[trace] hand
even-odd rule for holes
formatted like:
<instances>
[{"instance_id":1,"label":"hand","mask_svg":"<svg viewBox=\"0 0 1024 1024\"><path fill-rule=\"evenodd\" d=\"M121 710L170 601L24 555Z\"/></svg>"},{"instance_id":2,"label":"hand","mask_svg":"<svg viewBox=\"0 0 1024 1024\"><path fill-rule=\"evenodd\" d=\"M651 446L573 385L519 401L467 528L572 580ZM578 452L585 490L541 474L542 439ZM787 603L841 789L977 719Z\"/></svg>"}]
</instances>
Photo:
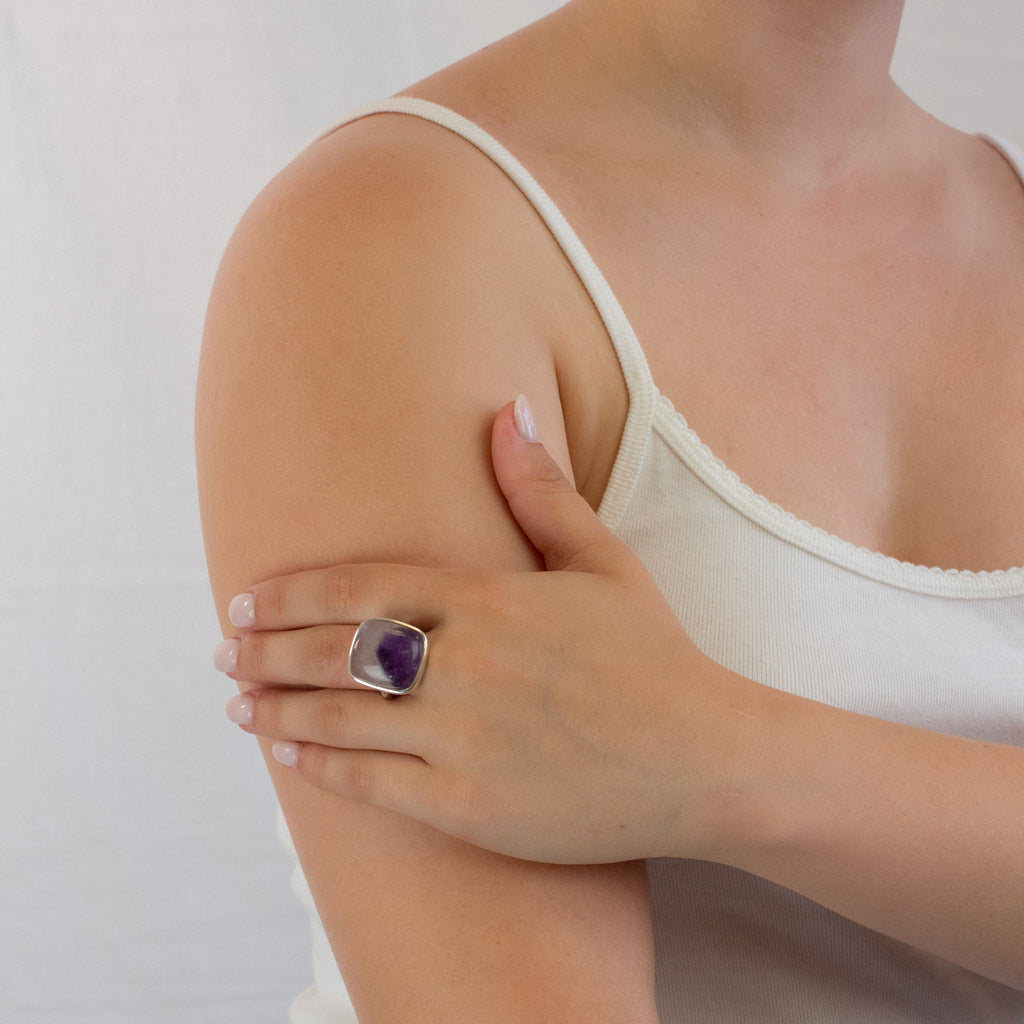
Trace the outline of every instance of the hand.
<instances>
[{"instance_id":1,"label":"hand","mask_svg":"<svg viewBox=\"0 0 1024 1024\"><path fill-rule=\"evenodd\" d=\"M232 621L248 628L218 648L218 666L254 688L229 702L228 715L249 732L275 739L274 756L317 787L399 812L479 846L519 858L564 863L595 863L658 856L708 856L721 793L736 794L735 771L754 684L730 674L698 651L637 557L604 526L541 445L519 430L511 403L496 417L491 450L497 479L515 518L546 562L545 572L457 572L396 565L344 565L266 580L232 602ZM412 693L389 701L352 681L346 666L349 648L359 621L374 616L417 624L430 634L425 679Z\"/></svg>"}]
</instances>

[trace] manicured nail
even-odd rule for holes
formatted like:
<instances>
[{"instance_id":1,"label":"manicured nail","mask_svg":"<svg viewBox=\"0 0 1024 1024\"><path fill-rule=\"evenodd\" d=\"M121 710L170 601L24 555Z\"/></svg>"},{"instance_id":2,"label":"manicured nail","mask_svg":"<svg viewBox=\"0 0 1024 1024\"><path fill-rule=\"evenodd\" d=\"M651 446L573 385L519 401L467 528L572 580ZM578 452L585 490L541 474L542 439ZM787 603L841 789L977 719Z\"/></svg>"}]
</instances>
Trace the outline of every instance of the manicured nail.
<instances>
[{"instance_id":1,"label":"manicured nail","mask_svg":"<svg viewBox=\"0 0 1024 1024\"><path fill-rule=\"evenodd\" d=\"M514 405L514 417L517 430L522 439L531 443L536 443L539 438L537 427L529 402L524 396L520 395L516 399Z\"/></svg>"},{"instance_id":2,"label":"manicured nail","mask_svg":"<svg viewBox=\"0 0 1024 1024\"><path fill-rule=\"evenodd\" d=\"M278 762L287 767L292 768L297 766L299 758L299 744L288 741L278 741L272 745L272 755Z\"/></svg>"},{"instance_id":3,"label":"manicured nail","mask_svg":"<svg viewBox=\"0 0 1024 1024\"><path fill-rule=\"evenodd\" d=\"M222 640L215 648L213 654L213 665L219 671L229 674L236 673L238 665L238 654L240 645L238 640L234 638Z\"/></svg>"},{"instance_id":4,"label":"manicured nail","mask_svg":"<svg viewBox=\"0 0 1024 1024\"><path fill-rule=\"evenodd\" d=\"M240 726L251 726L254 720L255 700L250 694L240 694L232 697L226 704L225 713L230 721Z\"/></svg>"},{"instance_id":5,"label":"manicured nail","mask_svg":"<svg viewBox=\"0 0 1024 1024\"><path fill-rule=\"evenodd\" d=\"M228 613L229 621L234 625L241 628L251 627L255 620L255 598L253 593L242 593L233 598L229 606Z\"/></svg>"}]
</instances>

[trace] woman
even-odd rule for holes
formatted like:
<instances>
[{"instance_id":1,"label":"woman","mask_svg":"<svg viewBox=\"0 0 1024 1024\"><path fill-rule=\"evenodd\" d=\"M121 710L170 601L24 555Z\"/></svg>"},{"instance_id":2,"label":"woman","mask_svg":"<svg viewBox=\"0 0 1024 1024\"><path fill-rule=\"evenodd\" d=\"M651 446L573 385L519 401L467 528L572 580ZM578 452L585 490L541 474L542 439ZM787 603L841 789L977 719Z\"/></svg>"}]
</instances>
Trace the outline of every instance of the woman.
<instances>
[{"instance_id":1,"label":"woman","mask_svg":"<svg viewBox=\"0 0 1024 1024\"><path fill-rule=\"evenodd\" d=\"M217 663L240 682L230 716L259 736L328 940L362 1022L1024 1021L1024 752L1024 570L1023 441L1024 199L1010 149L938 124L899 92L887 73L900 18L900 0L574 0L550 16L405 91L395 110L354 119L303 153L256 201L231 242L211 300L197 408L200 476L211 573L226 636ZM388 703L350 678L346 659L358 622L383 617L414 623L430 636L424 676L416 691ZM328 963L307 1019L331 1020Z\"/></svg>"}]
</instances>

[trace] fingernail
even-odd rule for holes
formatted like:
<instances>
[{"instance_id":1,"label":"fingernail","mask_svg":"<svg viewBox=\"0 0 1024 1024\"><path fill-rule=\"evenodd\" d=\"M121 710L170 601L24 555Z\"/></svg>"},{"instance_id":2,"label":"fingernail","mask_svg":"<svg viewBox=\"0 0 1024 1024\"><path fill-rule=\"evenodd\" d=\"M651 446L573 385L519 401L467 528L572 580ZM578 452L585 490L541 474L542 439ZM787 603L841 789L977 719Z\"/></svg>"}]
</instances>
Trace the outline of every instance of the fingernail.
<instances>
[{"instance_id":1,"label":"fingernail","mask_svg":"<svg viewBox=\"0 0 1024 1024\"><path fill-rule=\"evenodd\" d=\"M299 758L299 744L288 741L278 741L272 745L272 755L278 762L287 767L292 768L297 766Z\"/></svg>"},{"instance_id":2,"label":"fingernail","mask_svg":"<svg viewBox=\"0 0 1024 1024\"><path fill-rule=\"evenodd\" d=\"M242 593L233 598L228 609L228 619L234 625L241 628L251 627L255 620L255 599L253 593Z\"/></svg>"},{"instance_id":3,"label":"fingernail","mask_svg":"<svg viewBox=\"0 0 1024 1024\"><path fill-rule=\"evenodd\" d=\"M531 443L537 443L539 436L535 420L529 402L524 396L520 395L516 399L514 405L514 417L517 430L522 439Z\"/></svg>"},{"instance_id":4,"label":"fingernail","mask_svg":"<svg viewBox=\"0 0 1024 1024\"><path fill-rule=\"evenodd\" d=\"M232 638L221 641L215 648L213 654L213 665L219 671L229 674L236 673L238 665L238 654L240 645L238 639Z\"/></svg>"},{"instance_id":5,"label":"fingernail","mask_svg":"<svg viewBox=\"0 0 1024 1024\"><path fill-rule=\"evenodd\" d=\"M240 694L232 697L226 704L225 713L230 721L240 726L252 726L254 719L255 700L250 694Z\"/></svg>"}]
</instances>

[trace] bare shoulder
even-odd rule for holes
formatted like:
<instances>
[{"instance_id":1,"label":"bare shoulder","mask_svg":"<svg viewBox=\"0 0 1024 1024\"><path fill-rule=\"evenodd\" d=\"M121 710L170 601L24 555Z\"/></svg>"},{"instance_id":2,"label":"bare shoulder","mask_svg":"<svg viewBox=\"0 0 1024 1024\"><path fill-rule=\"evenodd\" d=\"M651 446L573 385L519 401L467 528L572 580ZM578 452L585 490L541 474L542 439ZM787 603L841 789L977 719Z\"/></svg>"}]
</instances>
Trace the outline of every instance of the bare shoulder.
<instances>
[{"instance_id":1,"label":"bare shoulder","mask_svg":"<svg viewBox=\"0 0 1024 1024\"><path fill-rule=\"evenodd\" d=\"M401 349L406 360L425 361L470 348L482 353L507 347L496 331L512 312L520 322L534 312L533 320L541 322L527 222L515 217L515 189L495 190L488 161L447 131L403 115L376 115L345 125L311 147L271 182L248 210L230 243L215 289L210 327L218 327L217 314L225 306L233 318L251 309L250 318L265 320L269 312L325 327L332 321L347 329L323 338L335 356L363 348L368 334L387 335L374 340ZM535 334L521 336L521 344L534 360L546 341ZM489 332L478 331L479 321L491 320ZM246 345L256 344L259 331L246 339ZM310 345L315 337L310 331L302 341ZM421 344L407 344L414 331Z\"/></svg>"},{"instance_id":2,"label":"bare shoulder","mask_svg":"<svg viewBox=\"0 0 1024 1024\"><path fill-rule=\"evenodd\" d=\"M552 453L569 469L543 266L546 241L543 229L516 207L525 201L512 187L497 189L489 178L501 172L451 133L403 115L377 115L346 125L309 149L272 181L247 212L231 240L214 286L205 332L197 412L201 479L222 480L243 460L264 482L262 508L276 508L292 529L268 521L282 564L259 567L270 574L309 562L358 557L450 562L448 534L461 532L466 562L493 557L494 522L508 518L490 472L487 439L494 413L519 392L529 395ZM353 523L371 523L382 504L390 507L394 530L363 533L375 541L354 552L349 537L342 550L326 542L312 482L320 495L339 494ZM464 501L439 518L436 504L456 487ZM227 446L238 444L234 465L217 468ZM221 439L216 446L202 443L210 435Z\"/></svg>"},{"instance_id":3,"label":"bare shoulder","mask_svg":"<svg viewBox=\"0 0 1024 1024\"><path fill-rule=\"evenodd\" d=\"M1024 169L1016 166L1012 157L995 141L979 135L968 135L950 130L956 153L955 164L962 187L965 213L971 216L983 242L1001 255L1024 259L1024 183L1021 176Z\"/></svg>"}]
</instances>

